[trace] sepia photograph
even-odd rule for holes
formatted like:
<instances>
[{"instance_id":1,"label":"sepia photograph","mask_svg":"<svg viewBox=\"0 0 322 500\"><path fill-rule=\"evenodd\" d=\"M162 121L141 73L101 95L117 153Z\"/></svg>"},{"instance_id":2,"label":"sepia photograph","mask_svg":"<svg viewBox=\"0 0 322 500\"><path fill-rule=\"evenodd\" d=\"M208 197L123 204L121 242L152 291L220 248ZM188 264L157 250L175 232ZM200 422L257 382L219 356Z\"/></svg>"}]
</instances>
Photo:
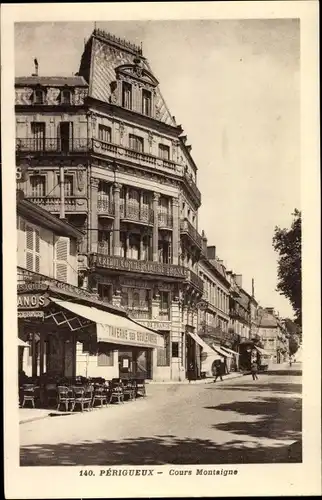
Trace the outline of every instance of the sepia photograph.
<instances>
[{"instance_id":1,"label":"sepia photograph","mask_svg":"<svg viewBox=\"0 0 322 500\"><path fill-rule=\"evenodd\" d=\"M15 346L17 362L11 394L18 416L18 468L23 471L78 467L78 478L96 476L124 480L123 476L222 476L237 476L239 466L250 464L303 464L303 378L305 324L302 313L303 269L302 213L303 205L301 132L302 78L302 26L300 17L234 18L105 19L98 14L91 19L19 20L13 24L12 94L13 98L16 234L10 249L16 272ZM167 473L152 467L168 466Z\"/></svg>"}]
</instances>

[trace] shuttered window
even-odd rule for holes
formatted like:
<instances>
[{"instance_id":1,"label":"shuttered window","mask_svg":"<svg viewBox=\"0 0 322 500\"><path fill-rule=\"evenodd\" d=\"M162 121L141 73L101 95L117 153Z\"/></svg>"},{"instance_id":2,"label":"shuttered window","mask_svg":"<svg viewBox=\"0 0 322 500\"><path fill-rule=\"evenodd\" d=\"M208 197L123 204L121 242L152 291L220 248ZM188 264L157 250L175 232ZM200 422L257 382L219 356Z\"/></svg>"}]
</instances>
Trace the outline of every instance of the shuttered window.
<instances>
[{"instance_id":1,"label":"shuttered window","mask_svg":"<svg viewBox=\"0 0 322 500\"><path fill-rule=\"evenodd\" d=\"M159 157L165 160L169 160L170 158L170 150L169 146L161 144L159 144Z\"/></svg>"},{"instance_id":2,"label":"shuttered window","mask_svg":"<svg viewBox=\"0 0 322 500\"><path fill-rule=\"evenodd\" d=\"M40 271L40 235L39 230L29 225L25 225L26 243L26 268L31 271L39 273Z\"/></svg>"},{"instance_id":3,"label":"shuttered window","mask_svg":"<svg viewBox=\"0 0 322 500\"><path fill-rule=\"evenodd\" d=\"M107 126L99 124L98 135L98 137L100 141L110 143L111 141L111 128Z\"/></svg>"},{"instance_id":4,"label":"shuttered window","mask_svg":"<svg viewBox=\"0 0 322 500\"><path fill-rule=\"evenodd\" d=\"M113 350L108 349L108 348L105 343L101 343L99 344L98 344L97 365L100 366L113 366L114 364L113 354Z\"/></svg>"},{"instance_id":5,"label":"shuttered window","mask_svg":"<svg viewBox=\"0 0 322 500\"><path fill-rule=\"evenodd\" d=\"M67 282L68 280L68 260L69 242L68 238L63 237L59 237L55 244L55 278L60 281Z\"/></svg>"},{"instance_id":6,"label":"shuttered window","mask_svg":"<svg viewBox=\"0 0 322 500\"><path fill-rule=\"evenodd\" d=\"M162 335L164 339L164 347L161 347L157 348L157 366L169 366L170 364L170 332L160 332Z\"/></svg>"},{"instance_id":7,"label":"shuttered window","mask_svg":"<svg viewBox=\"0 0 322 500\"><path fill-rule=\"evenodd\" d=\"M45 196L45 189L46 181L45 176L38 175L34 175L30 177L31 192L31 196L34 197L41 197Z\"/></svg>"}]
</instances>

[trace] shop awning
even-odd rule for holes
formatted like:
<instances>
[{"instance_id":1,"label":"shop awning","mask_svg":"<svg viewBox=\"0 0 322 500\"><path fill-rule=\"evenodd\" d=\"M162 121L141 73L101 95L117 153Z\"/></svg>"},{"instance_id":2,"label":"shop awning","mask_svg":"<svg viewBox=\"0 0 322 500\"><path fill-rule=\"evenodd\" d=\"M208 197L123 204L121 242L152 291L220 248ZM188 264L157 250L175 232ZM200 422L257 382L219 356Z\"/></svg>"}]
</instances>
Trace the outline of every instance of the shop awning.
<instances>
[{"instance_id":1,"label":"shop awning","mask_svg":"<svg viewBox=\"0 0 322 500\"><path fill-rule=\"evenodd\" d=\"M214 356L215 359L221 359L222 356L219 356L217 352L203 340L198 334L190 332L187 333L192 337L194 341L200 345L201 348L202 346L203 351L208 353Z\"/></svg>"},{"instance_id":2,"label":"shop awning","mask_svg":"<svg viewBox=\"0 0 322 500\"><path fill-rule=\"evenodd\" d=\"M153 348L160 347L164 347L164 338L153 330L148 329L140 325L126 317L92 307L57 299L52 297L50 300L61 307L96 324L97 334L97 340L100 342L112 343L133 346Z\"/></svg>"},{"instance_id":3,"label":"shop awning","mask_svg":"<svg viewBox=\"0 0 322 500\"><path fill-rule=\"evenodd\" d=\"M18 346L21 347L25 347L30 348L30 345L26 342L18 338Z\"/></svg>"},{"instance_id":4,"label":"shop awning","mask_svg":"<svg viewBox=\"0 0 322 500\"><path fill-rule=\"evenodd\" d=\"M213 348L216 352L222 356L230 358L234 357L229 353L225 351L221 347L214 344L213 343Z\"/></svg>"},{"instance_id":5,"label":"shop awning","mask_svg":"<svg viewBox=\"0 0 322 500\"><path fill-rule=\"evenodd\" d=\"M261 348L256 346L254 346L255 348L260 354L268 356L272 356L272 353Z\"/></svg>"},{"instance_id":6,"label":"shop awning","mask_svg":"<svg viewBox=\"0 0 322 500\"><path fill-rule=\"evenodd\" d=\"M229 355L230 354L234 356L239 356L239 353L223 346L221 346L221 350L227 351Z\"/></svg>"}]
</instances>

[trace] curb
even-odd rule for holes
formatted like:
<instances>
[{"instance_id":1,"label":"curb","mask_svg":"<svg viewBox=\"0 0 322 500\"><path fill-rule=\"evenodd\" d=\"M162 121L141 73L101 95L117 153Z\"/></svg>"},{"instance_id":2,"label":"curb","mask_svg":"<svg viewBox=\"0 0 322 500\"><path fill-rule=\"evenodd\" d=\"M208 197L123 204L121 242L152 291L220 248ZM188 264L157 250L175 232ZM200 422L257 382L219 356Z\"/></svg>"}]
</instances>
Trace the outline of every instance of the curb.
<instances>
[{"instance_id":1,"label":"curb","mask_svg":"<svg viewBox=\"0 0 322 500\"><path fill-rule=\"evenodd\" d=\"M215 378L216 377L207 377L206 379L194 380L189 382L188 380L178 381L146 381L146 385L200 385L205 385L213 382ZM228 380L229 380L247 375L247 373L235 373L224 376L223 377L223 381Z\"/></svg>"}]
</instances>

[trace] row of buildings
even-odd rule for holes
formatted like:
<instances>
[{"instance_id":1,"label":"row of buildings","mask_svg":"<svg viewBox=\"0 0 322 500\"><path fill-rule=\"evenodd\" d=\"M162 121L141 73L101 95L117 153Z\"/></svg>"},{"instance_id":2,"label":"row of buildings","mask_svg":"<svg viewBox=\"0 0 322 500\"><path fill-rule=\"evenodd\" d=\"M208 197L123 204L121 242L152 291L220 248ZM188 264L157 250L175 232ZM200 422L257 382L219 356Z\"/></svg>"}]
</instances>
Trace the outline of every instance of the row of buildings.
<instances>
[{"instance_id":1,"label":"row of buildings","mask_svg":"<svg viewBox=\"0 0 322 500\"><path fill-rule=\"evenodd\" d=\"M287 337L281 322L272 311L260 309L252 289L251 295L243 289L242 276L227 270L199 227L198 212L201 205L201 194L197 186L197 170L186 135L169 110L162 96L159 83L140 47L95 28L85 45L77 74L69 77L39 77L37 60L33 76L17 77L15 83L17 197L18 267L18 311L20 340L32 344L31 350L21 349L21 368L23 357L30 358L27 364L33 374L53 372L91 376L100 372L107 378L127 373L157 380L183 380L187 377L197 378L213 370L213 357L229 359L229 370L247 367L254 348L279 362L287 350ZM212 364L205 365L206 351ZM269 325L268 317L273 317L276 325ZM108 317L112 331L107 333ZM32 300L29 292L38 292Z\"/></svg>"}]
</instances>

